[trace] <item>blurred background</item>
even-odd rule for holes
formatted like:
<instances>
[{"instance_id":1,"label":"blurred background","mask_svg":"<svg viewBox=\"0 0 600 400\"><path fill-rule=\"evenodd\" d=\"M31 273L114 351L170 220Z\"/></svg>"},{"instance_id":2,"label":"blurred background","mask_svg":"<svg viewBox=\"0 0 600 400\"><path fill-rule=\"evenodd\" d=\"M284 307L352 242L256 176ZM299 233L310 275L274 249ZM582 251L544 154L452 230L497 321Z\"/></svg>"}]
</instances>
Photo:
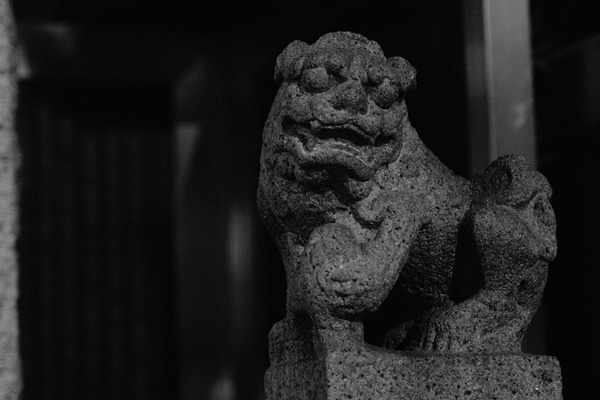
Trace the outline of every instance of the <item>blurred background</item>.
<instances>
[{"instance_id":1,"label":"blurred background","mask_svg":"<svg viewBox=\"0 0 600 400\"><path fill-rule=\"evenodd\" d=\"M553 2L512 0L525 8L500 14L484 6L491 1L348 1L338 4L316 1L288 2L269 0L258 3L237 1L12 0L20 39L18 132L22 154L19 310L24 384L23 399L204 399L213 400L262 399L262 376L268 365L267 335L271 325L285 315L285 281L279 255L257 216L255 201L262 128L277 88L272 79L275 56L295 38L311 43L326 32L350 29L378 42L388 55L402 55L418 70L418 88L407 98L411 121L428 147L457 174L470 177L489 156L480 139L488 136L490 107L482 110L475 94L491 90L477 77L477 54L490 45L506 53L526 51L526 79L518 75L496 87L502 89L524 80L527 105L516 120L530 132L529 157L549 179L555 190L553 201L559 225L559 256L551 266L543 309L526 339L527 351L558 356L562 366L565 399L600 398L596 366L600 353L600 302L596 293L600 282L598 164L595 158L600 145L600 15L591 2L558 0ZM494 44L479 39L489 18L504 21L524 21L509 34L493 28ZM505 65L482 65L502 71L512 66L504 60ZM491 92L499 105L510 101Z\"/></svg>"}]
</instances>

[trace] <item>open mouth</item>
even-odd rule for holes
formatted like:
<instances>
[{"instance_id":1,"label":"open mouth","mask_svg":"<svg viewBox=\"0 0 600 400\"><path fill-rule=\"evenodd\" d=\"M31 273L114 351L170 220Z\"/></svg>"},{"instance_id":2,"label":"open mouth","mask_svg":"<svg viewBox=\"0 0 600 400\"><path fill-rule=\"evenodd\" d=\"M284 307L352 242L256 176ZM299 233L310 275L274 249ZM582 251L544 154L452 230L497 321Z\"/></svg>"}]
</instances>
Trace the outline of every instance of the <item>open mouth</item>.
<instances>
[{"instance_id":1,"label":"open mouth","mask_svg":"<svg viewBox=\"0 0 600 400\"><path fill-rule=\"evenodd\" d=\"M285 117L282 122L282 126L285 132L291 136L296 138L301 142L303 149L310 154L318 148L338 149L358 156L364 152L364 148L385 144L388 140L383 140L378 137L374 137L367 134L360 128L355 125L350 123L335 125L321 125L313 122L301 123L295 121L288 117Z\"/></svg>"},{"instance_id":2,"label":"open mouth","mask_svg":"<svg viewBox=\"0 0 600 400\"><path fill-rule=\"evenodd\" d=\"M356 127L349 125L348 126L324 127L319 128L312 132L312 138L309 137L306 143L311 149L304 147L311 152L314 147L321 146L326 148L342 150L357 156L364 151L365 148L372 146L374 142L371 137L366 136Z\"/></svg>"},{"instance_id":3,"label":"open mouth","mask_svg":"<svg viewBox=\"0 0 600 400\"><path fill-rule=\"evenodd\" d=\"M296 162L301 169L320 168L327 165L340 168L359 180L364 181L370 179L382 163L389 162L396 153L398 142L393 140L393 136L379 134L375 135L370 135L358 125L351 123L324 125L314 120L306 122L298 122L290 117L285 116L282 121L283 136L282 143L287 152L294 156Z\"/></svg>"}]
</instances>

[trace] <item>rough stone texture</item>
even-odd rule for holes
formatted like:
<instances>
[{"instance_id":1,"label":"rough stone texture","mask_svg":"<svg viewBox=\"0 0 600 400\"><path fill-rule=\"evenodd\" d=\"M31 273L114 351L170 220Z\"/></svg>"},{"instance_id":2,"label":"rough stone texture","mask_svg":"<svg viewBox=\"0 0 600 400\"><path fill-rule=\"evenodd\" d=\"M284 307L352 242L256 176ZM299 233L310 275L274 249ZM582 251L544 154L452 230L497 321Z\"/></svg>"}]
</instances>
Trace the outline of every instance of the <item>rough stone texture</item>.
<instances>
[{"instance_id":1,"label":"rough stone texture","mask_svg":"<svg viewBox=\"0 0 600 400\"><path fill-rule=\"evenodd\" d=\"M369 346L357 345L351 349L337 350L318 355L315 349L310 349L311 338L278 340L271 334L271 366L266 374L265 387L268 399L320 400L325 399L368 399L389 400L404 399L408 400L445 399L561 399L562 386L558 361L552 357L516 354L435 355L424 353L409 353L388 351ZM303 344L305 349L288 347L290 343Z\"/></svg>"},{"instance_id":2,"label":"rough stone texture","mask_svg":"<svg viewBox=\"0 0 600 400\"><path fill-rule=\"evenodd\" d=\"M15 132L13 128L16 91L16 85L14 77L14 68L13 45L15 33L10 6L8 0L0 0L0 399L18 399L21 387L18 348L18 324L16 307L17 295L17 262L14 248L17 230L17 190L15 182L15 172L18 162L18 157Z\"/></svg>"},{"instance_id":3,"label":"rough stone texture","mask_svg":"<svg viewBox=\"0 0 600 400\"><path fill-rule=\"evenodd\" d=\"M288 285L286 318L275 325L270 335L271 366L266 375L267 397L274 399L527 398L561 398L560 369L555 358L522 355L520 347L522 337L540 302L549 263L556 255L556 223L549 201L551 190L546 178L530 169L520 156L505 156L492 163L483 174L470 181L454 175L424 146L408 119L405 96L416 84L416 70L402 57L385 57L378 44L354 33L339 32L325 35L312 45L297 41L290 44L277 59L275 77L280 87L264 129L258 197L260 215L276 241L284 261ZM397 327L380 333L380 348L364 344L363 318L373 312Z\"/></svg>"}]
</instances>

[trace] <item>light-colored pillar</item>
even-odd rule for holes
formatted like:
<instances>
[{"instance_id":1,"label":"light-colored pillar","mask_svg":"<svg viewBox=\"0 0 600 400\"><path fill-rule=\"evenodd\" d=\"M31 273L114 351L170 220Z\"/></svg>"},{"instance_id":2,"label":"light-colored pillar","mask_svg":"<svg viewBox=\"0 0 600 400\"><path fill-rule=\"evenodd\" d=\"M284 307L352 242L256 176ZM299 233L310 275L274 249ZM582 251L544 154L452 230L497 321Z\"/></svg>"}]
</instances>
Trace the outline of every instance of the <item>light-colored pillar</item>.
<instances>
[{"instance_id":1,"label":"light-colored pillar","mask_svg":"<svg viewBox=\"0 0 600 400\"><path fill-rule=\"evenodd\" d=\"M535 139L535 126L533 112L533 88L530 33L529 0L463 0L465 31L466 63L467 77L471 173L482 172L491 161L502 155L511 153L523 155L534 169L536 162Z\"/></svg>"},{"instance_id":2,"label":"light-colored pillar","mask_svg":"<svg viewBox=\"0 0 600 400\"><path fill-rule=\"evenodd\" d=\"M15 179L15 172L18 166L19 156L14 128L14 114L16 102L16 93L14 45L15 31L9 0L0 0L0 400L18 399L21 387L19 354L18 347L17 292L17 259L15 247L18 217L17 190Z\"/></svg>"}]
</instances>

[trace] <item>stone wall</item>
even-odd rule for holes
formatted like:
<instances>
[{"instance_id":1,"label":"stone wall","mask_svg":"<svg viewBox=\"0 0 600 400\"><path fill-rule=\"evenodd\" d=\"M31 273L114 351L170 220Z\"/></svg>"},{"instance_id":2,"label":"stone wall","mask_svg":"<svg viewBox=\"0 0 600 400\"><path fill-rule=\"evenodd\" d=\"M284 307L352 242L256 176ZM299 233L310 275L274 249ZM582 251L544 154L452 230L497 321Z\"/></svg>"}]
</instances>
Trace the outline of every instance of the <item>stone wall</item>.
<instances>
[{"instance_id":1,"label":"stone wall","mask_svg":"<svg viewBox=\"0 0 600 400\"><path fill-rule=\"evenodd\" d=\"M17 194L15 175L19 160L19 156L14 128L14 115L16 95L16 83L14 77L14 50L13 46L15 34L9 0L0 0L0 400L18 399L21 385L18 346L18 325L16 305L17 297L17 259L15 249L15 244L18 227Z\"/></svg>"}]
</instances>

